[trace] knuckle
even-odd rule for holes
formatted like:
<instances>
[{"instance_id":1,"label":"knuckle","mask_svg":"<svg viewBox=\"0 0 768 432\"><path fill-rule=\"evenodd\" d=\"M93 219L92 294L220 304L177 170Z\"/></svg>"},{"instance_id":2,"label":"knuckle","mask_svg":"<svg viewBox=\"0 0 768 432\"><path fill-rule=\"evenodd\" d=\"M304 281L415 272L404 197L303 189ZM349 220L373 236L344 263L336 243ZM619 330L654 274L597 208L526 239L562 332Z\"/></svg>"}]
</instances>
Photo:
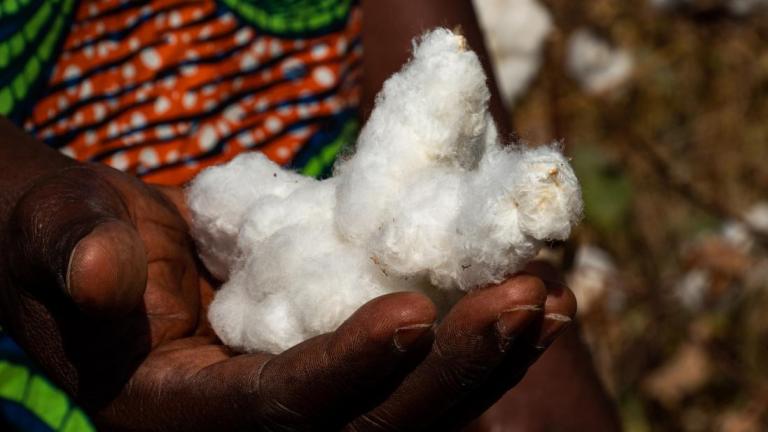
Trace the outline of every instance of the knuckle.
<instances>
[{"instance_id":1,"label":"knuckle","mask_svg":"<svg viewBox=\"0 0 768 432\"><path fill-rule=\"evenodd\" d=\"M491 369L485 364L468 362L459 366L442 368L437 375L438 382L441 388L448 392L455 393L463 393L471 391L474 388L486 377L490 374Z\"/></svg>"},{"instance_id":2,"label":"knuckle","mask_svg":"<svg viewBox=\"0 0 768 432\"><path fill-rule=\"evenodd\" d=\"M433 353L434 359L431 363L436 370L436 378L440 389L446 392L452 393L468 391L484 379L492 372L493 368L490 362L477 353L484 352L481 346L485 344L483 336L468 336L463 338L464 342L460 348L450 347L438 339L433 346Z\"/></svg>"},{"instance_id":3,"label":"knuckle","mask_svg":"<svg viewBox=\"0 0 768 432\"><path fill-rule=\"evenodd\" d=\"M401 328L416 325L426 325L434 322L437 314L434 304L423 295L414 293L395 293L379 297L371 301L362 307L334 333L328 351L335 356L340 354L345 355L351 352L357 352L361 349L377 352L391 349L395 332Z\"/></svg>"},{"instance_id":4,"label":"knuckle","mask_svg":"<svg viewBox=\"0 0 768 432\"><path fill-rule=\"evenodd\" d=\"M11 213L9 222L11 247L9 253L15 277L30 283L53 282L63 285L70 252L81 238L88 234L95 224L110 217L121 204L120 198L110 190L94 171L86 167L72 167L64 170L35 184L22 195Z\"/></svg>"},{"instance_id":5,"label":"knuckle","mask_svg":"<svg viewBox=\"0 0 768 432\"><path fill-rule=\"evenodd\" d=\"M577 309L577 302L576 297L572 290L564 286L554 292L551 292L547 300L546 308L548 313L554 313L566 316L572 318L576 315Z\"/></svg>"},{"instance_id":6,"label":"knuckle","mask_svg":"<svg viewBox=\"0 0 768 432\"><path fill-rule=\"evenodd\" d=\"M547 296L547 289L543 281L538 277L526 274L521 274L510 280L509 287L505 292L506 300L513 304L543 304Z\"/></svg>"},{"instance_id":7,"label":"knuckle","mask_svg":"<svg viewBox=\"0 0 768 432\"><path fill-rule=\"evenodd\" d=\"M273 390L275 385L271 377L273 376L270 368L274 363L275 357L268 357L246 382L246 393L255 401L256 421L265 431L294 431L311 430L313 425L312 419L284 400L283 393Z\"/></svg>"}]
</instances>

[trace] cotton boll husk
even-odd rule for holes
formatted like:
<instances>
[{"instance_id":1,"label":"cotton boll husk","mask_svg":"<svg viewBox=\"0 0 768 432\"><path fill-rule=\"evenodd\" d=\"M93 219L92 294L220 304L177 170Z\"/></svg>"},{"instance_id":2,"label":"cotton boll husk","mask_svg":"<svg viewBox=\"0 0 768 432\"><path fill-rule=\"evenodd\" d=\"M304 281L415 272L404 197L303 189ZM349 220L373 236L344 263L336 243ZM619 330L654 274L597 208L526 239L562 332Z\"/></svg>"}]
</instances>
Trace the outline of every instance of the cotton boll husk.
<instances>
[{"instance_id":1,"label":"cotton boll husk","mask_svg":"<svg viewBox=\"0 0 768 432\"><path fill-rule=\"evenodd\" d=\"M201 259L212 274L222 280L227 278L232 257L237 255L236 246L238 232L242 224L243 218L250 208L250 204L262 196L284 197L295 189L312 180L295 173L283 170L261 153L246 153L235 158L230 163L205 169L195 178L186 191L187 204L193 215L192 234L198 243Z\"/></svg>"}]
</instances>

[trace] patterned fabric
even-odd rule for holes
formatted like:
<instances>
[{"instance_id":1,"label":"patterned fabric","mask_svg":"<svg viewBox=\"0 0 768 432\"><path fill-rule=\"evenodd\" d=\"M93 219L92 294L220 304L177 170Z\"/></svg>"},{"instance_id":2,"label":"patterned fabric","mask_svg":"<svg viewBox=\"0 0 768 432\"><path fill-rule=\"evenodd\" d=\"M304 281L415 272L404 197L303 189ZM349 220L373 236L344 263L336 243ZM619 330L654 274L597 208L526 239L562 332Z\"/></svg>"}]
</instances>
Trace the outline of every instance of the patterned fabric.
<instances>
[{"instance_id":1,"label":"patterned fabric","mask_svg":"<svg viewBox=\"0 0 768 432\"><path fill-rule=\"evenodd\" d=\"M30 103L35 100L48 77L47 73L55 61L58 48L64 37L74 10L74 0L52 0L44 2L25 0L1 0L0 5L0 114L18 122L30 108Z\"/></svg>"},{"instance_id":2,"label":"patterned fabric","mask_svg":"<svg viewBox=\"0 0 768 432\"><path fill-rule=\"evenodd\" d=\"M179 184L188 180L202 168L228 160L245 150L258 149L275 161L318 176L328 171L334 158L328 155L338 138L356 127L361 52L359 11L342 0L337 7L322 11L319 5L330 2L290 2L297 10L280 9L278 17L298 16L298 4L311 4L327 18L317 21L304 19L312 37L274 36L278 21L250 19L276 8L277 2L267 1L259 14L248 12L260 2L165 0L135 1L95 0L81 2L61 55L42 98L37 101L24 127L48 144L77 159L103 162L156 183ZM345 10L345 26L338 30L321 33L323 22L332 30L338 25L331 17ZM269 25L267 35L257 24Z\"/></svg>"},{"instance_id":3,"label":"patterned fabric","mask_svg":"<svg viewBox=\"0 0 768 432\"><path fill-rule=\"evenodd\" d=\"M351 8L354 3L350 0L240 0L223 0L224 3L237 12L241 17L261 30L261 31L283 36L297 36L301 37L312 34L328 32L330 29L339 28L345 25Z\"/></svg>"},{"instance_id":4,"label":"patterned fabric","mask_svg":"<svg viewBox=\"0 0 768 432\"><path fill-rule=\"evenodd\" d=\"M66 432L88 432L96 430L84 413L72 403L68 396L52 384L37 368L32 365L18 346L0 328L0 430L39 432L61 431Z\"/></svg>"},{"instance_id":5,"label":"patterned fabric","mask_svg":"<svg viewBox=\"0 0 768 432\"><path fill-rule=\"evenodd\" d=\"M243 151L260 150L273 160L311 176L327 176L339 151L355 139L358 129L359 80L362 49L360 37L361 13L353 0L0 0L0 112L52 147L76 159L102 162L156 183L181 185L206 166L225 162ZM95 429L85 414L45 377L0 328L0 430L89 432Z\"/></svg>"}]
</instances>

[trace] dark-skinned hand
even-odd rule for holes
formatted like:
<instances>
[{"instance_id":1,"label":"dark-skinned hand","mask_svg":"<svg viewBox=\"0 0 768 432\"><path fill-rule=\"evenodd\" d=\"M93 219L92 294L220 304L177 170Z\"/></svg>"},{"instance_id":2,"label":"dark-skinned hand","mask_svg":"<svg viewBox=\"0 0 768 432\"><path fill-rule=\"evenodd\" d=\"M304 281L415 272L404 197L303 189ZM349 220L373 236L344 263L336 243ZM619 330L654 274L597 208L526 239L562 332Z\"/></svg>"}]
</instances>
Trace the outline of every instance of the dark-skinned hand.
<instances>
[{"instance_id":1,"label":"dark-skinned hand","mask_svg":"<svg viewBox=\"0 0 768 432\"><path fill-rule=\"evenodd\" d=\"M2 257L8 274L0 280L3 317L16 338L53 378L93 415L98 425L106 430L415 430L456 429L483 412L519 381L529 366L566 326L575 312L574 296L549 269L538 264L498 285L475 289L461 299L438 324L434 305L422 294L400 293L379 297L364 305L336 331L313 338L281 354L237 354L221 344L209 329L205 312L215 285L198 262L186 219L183 195L179 189L150 186L103 165L72 165L36 182L16 203L5 229Z\"/></svg>"}]
</instances>

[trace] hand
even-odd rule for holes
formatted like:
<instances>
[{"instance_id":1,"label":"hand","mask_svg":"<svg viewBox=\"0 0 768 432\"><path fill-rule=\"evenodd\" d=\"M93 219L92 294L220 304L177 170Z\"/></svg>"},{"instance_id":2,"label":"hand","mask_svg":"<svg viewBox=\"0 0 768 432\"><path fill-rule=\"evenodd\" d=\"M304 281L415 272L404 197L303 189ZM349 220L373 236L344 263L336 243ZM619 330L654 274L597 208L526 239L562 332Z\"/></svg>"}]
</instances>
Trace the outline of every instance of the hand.
<instances>
[{"instance_id":1,"label":"hand","mask_svg":"<svg viewBox=\"0 0 768 432\"><path fill-rule=\"evenodd\" d=\"M6 229L5 262L8 277L0 280L4 316L15 336L28 352L108 430L224 430L261 427L270 430L316 429L381 430L456 428L483 412L521 379L527 368L566 326L576 310L572 293L546 270L532 266L530 274L520 274L499 285L473 290L453 307L439 325L435 325L436 309L426 297L412 293L389 294L365 304L336 331L311 339L279 355L234 353L219 343L208 327L205 310L213 294L212 283L196 258L184 213L183 197L179 189L151 187L105 166L79 165L61 170L35 185L18 201Z\"/></svg>"}]
</instances>

